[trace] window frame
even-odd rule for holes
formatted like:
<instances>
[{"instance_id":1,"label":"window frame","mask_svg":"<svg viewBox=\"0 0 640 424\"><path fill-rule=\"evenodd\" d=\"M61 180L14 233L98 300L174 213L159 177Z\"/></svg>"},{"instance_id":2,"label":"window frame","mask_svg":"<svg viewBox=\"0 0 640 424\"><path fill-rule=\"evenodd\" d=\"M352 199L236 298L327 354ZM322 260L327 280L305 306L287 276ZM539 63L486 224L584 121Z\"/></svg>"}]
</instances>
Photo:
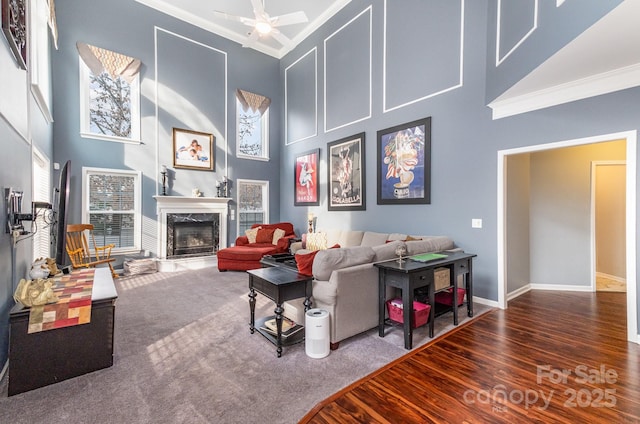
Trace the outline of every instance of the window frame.
<instances>
[{"instance_id":1,"label":"window frame","mask_svg":"<svg viewBox=\"0 0 640 424\"><path fill-rule=\"evenodd\" d=\"M134 245L129 247L121 247L112 249L112 254L116 255L125 254L138 253L142 251L142 224L141 215L142 172L129 170L104 168L86 167L82 167L82 223L90 224L89 195L90 197L88 180L90 175L115 175L120 176L125 175L134 177L134 208L133 212L134 218Z\"/></svg>"},{"instance_id":2,"label":"window frame","mask_svg":"<svg viewBox=\"0 0 640 424\"><path fill-rule=\"evenodd\" d=\"M49 6L47 0L31 0L29 4L29 29L30 35L28 39L29 45L29 56L30 61L29 66L30 88L33 96L47 123L52 123L53 119L51 111L51 77L49 68L50 58L50 46L48 22Z\"/></svg>"},{"instance_id":3,"label":"window frame","mask_svg":"<svg viewBox=\"0 0 640 424\"><path fill-rule=\"evenodd\" d=\"M269 150L269 121L270 105L260 118L260 128L263 154L260 156L249 155L240 151L240 134L239 130L240 126L240 114L243 109L241 102L236 98L236 154L237 158L264 161L270 161Z\"/></svg>"},{"instance_id":4,"label":"window frame","mask_svg":"<svg viewBox=\"0 0 640 424\"><path fill-rule=\"evenodd\" d=\"M140 107L140 73L136 74L130 86L131 94L131 138L120 137L94 133L90 129L90 79L92 72L82 59L78 55L79 67L80 101L80 136L86 138L97 139L124 143L141 144L140 125L141 118Z\"/></svg>"},{"instance_id":5,"label":"window frame","mask_svg":"<svg viewBox=\"0 0 640 424\"><path fill-rule=\"evenodd\" d=\"M263 204L263 210L264 218L262 223L269 223L269 180L237 179L237 188L238 197L237 204L237 220L236 229L238 237L245 234L240 232L241 214L243 213L240 209L240 200L241 186L245 184L249 185L249 184L253 185L257 184L262 186Z\"/></svg>"},{"instance_id":6,"label":"window frame","mask_svg":"<svg viewBox=\"0 0 640 424\"><path fill-rule=\"evenodd\" d=\"M51 204L52 190L52 181L51 162L48 156L47 156L38 149L34 147L32 151L32 185L33 201L41 201ZM33 261L42 257L44 253L37 247L43 245L48 245L48 250L45 257L52 257L51 237L52 223L47 223L44 215L38 215L37 222L35 218L33 223L42 224L37 226L37 230L32 239L32 251ZM45 187L41 184L42 180L35 174L40 171L45 175L47 180ZM38 212L43 214L51 212L46 211L38 210ZM51 220L51 215L49 214L49 220ZM42 162L41 166L38 162Z\"/></svg>"}]
</instances>

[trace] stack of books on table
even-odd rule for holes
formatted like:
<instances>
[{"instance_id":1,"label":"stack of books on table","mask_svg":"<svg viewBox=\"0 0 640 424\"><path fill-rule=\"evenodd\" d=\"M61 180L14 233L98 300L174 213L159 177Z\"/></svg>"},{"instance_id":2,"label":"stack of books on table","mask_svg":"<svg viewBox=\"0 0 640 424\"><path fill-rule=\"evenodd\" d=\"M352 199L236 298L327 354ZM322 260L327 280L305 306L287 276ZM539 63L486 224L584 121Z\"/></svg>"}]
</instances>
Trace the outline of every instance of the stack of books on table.
<instances>
[{"instance_id":1,"label":"stack of books on table","mask_svg":"<svg viewBox=\"0 0 640 424\"><path fill-rule=\"evenodd\" d=\"M298 332L305 327L283 316L282 323L281 335L284 339ZM275 317L270 319L265 321L263 326L261 328L273 336L277 336L277 329Z\"/></svg>"}]
</instances>

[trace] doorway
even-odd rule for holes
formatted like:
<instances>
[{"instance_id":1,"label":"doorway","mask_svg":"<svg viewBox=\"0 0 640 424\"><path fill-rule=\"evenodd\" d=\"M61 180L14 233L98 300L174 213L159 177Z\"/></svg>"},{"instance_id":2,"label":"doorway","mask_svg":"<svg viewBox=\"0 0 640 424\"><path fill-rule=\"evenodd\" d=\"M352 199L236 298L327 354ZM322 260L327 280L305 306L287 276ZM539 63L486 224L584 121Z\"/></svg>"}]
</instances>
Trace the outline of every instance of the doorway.
<instances>
[{"instance_id":1,"label":"doorway","mask_svg":"<svg viewBox=\"0 0 640 424\"><path fill-rule=\"evenodd\" d=\"M591 238L593 242L592 247L592 259L593 271L592 290L599 291L626 292L626 262L625 247L626 243L625 208L626 195L625 191L626 161L593 161L591 169L591 215L592 219Z\"/></svg>"},{"instance_id":2,"label":"doorway","mask_svg":"<svg viewBox=\"0 0 640 424\"><path fill-rule=\"evenodd\" d=\"M625 269L627 288L626 298L627 312L627 332L628 340L638 344L638 323L636 295L637 291L636 272L636 245L637 241L636 226L636 171L637 131L627 131L623 132L585 138L498 151L498 214L498 301L499 307L506 309L508 297L507 282L509 277L508 260L510 249L508 245L507 230L508 195L507 184L508 175L507 170L507 159L511 156L526 153L542 152L569 147L581 146L617 140L624 141L627 162L625 176L625 224L626 230L625 259ZM587 252L586 259L573 262L569 261L563 261L563 269L588 265L594 270L593 258L589 264L589 256ZM567 290L566 286L544 284L534 288L540 288L560 290ZM570 288L590 291L589 281L583 278L580 287L574 286ZM590 248L587 235L585 239L587 250ZM536 264L539 270L541 264ZM523 288L523 292L530 288ZM591 217L587 217L587 223ZM589 205L586 209L588 214ZM553 239L546 242L551 243Z\"/></svg>"}]
</instances>

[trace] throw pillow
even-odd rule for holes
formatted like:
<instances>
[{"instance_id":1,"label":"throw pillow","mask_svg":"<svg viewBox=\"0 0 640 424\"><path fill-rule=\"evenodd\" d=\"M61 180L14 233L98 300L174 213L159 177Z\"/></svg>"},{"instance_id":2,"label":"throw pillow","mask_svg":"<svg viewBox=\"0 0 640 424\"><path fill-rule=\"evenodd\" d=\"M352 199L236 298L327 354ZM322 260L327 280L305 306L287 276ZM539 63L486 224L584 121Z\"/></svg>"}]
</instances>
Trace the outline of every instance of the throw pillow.
<instances>
[{"instance_id":1,"label":"throw pillow","mask_svg":"<svg viewBox=\"0 0 640 424\"><path fill-rule=\"evenodd\" d=\"M274 232L276 230L272 229L266 229L262 228L258 230L256 238L256 243L267 243L272 244Z\"/></svg>"},{"instance_id":2,"label":"throw pillow","mask_svg":"<svg viewBox=\"0 0 640 424\"><path fill-rule=\"evenodd\" d=\"M313 275L312 270L313 262L316 255L319 251L315 251L305 254L295 254L295 258L298 270L299 273L304 275L311 276Z\"/></svg>"},{"instance_id":3,"label":"throw pillow","mask_svg":"<svg viewBox=\"0 0 640 424\"><path fill-rule=\"evenodd\" d=\"M318 232L316 233L308 233L306 239L306 249L314 251L327 249L327 237L326 233L322 232Z\"/></svg>"},{"instance_id":4,"label":"throw pillow","mask_svg":"<svg viewBox=\"0 0 640 424\"><path fill-rule=\"evenodd\" d=\"M273 245L277 245L279 239L280 239L285 236L285 231L281 229L275 229L273 235L272 243Z\"/></svg>"},{"instance_id":5,"label":"throw pillow","mask_svg":"<svg viewBox=\"0 0 640 424\"><path fill-rule=\"evenodd\" d=\"M413 237L409 235L409 237L408 235L405 241L413 241L422 240L422 238L418 237Z\"/></svg>"},{"instance_id":6,"label":"throw pillow","mask_svg":"<svg viewBox=\"0 0 640 424\"><path fill-rule=\"evenodd\" d=\"M258 231L262 228L261 227L257 227L245 231L245 235L247 236L249 243L256 243L256 239Z\"/></svg>"}]
</instances>

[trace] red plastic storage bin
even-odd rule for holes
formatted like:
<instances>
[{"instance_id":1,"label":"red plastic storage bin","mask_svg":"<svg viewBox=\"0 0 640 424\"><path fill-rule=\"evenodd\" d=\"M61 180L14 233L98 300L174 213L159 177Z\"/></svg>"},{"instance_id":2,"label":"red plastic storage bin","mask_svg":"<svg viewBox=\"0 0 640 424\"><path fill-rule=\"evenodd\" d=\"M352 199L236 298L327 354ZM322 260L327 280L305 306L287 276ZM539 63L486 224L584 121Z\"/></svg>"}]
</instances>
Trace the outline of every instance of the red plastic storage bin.
<instances>
[{"instance_id":1,"label":"red plastic storage bin","mask_svg":"<svg viewBox=\"0 0 640 424\"><path fill-rule=\"evenodd\" d=\"M449 306L453 305L453 288L447 288L449 289L435 293L434 300L435 298L435 302ZM464 299L466 290L462 288L458 288L457 297L458 295L458 306L460 306L464 303Z\"/></svg>"},{"instance_id":2,"label":"red plastic storage bin","mask_svg":"<svg viewBox=\"0 0 640 424\"><path fill-rule=\"evenodd\" d=\"M415 301L413 303L414 323L413 328L419 327L427 323L430 315L430 305ZM403 310L402 306L403 304L402 299L398 298L397 298L386 301L389 318L394 321L399 323L403 323Z\"/></svg>"}]
</instances>

